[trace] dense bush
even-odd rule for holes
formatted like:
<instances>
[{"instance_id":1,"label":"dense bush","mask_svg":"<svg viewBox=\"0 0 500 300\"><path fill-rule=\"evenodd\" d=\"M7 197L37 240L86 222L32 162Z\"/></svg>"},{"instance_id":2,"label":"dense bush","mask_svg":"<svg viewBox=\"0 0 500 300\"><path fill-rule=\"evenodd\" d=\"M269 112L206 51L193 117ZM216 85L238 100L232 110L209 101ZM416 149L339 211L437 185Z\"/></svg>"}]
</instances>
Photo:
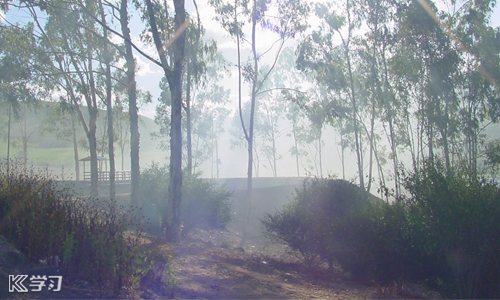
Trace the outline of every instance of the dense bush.
<instances>
[{"instance_id":1,"label":"dense bush","mask_svg":"<svg viewBox=\"0 0 500 300\"><path fill-rule=\"evenodd\" d=\"M303 187L297 191L294 201L276 214L267 216L262 220L267 233L272 239L283 242L301 253L306 261L326 259L331 263L336 261L346 271L350 271L353 275L385 282L401 279L425 280L448 296L462 298L500 298L500 224L497 219L500 214L500 190L497 186L469 176L464 172L446 172L440 163L426 162L423 168L405 176L404 184L407 194L391 204L380 201L369 201L366 195L354 185L343 181L330 179L315 179L305 181Z\"/></svg>"},{"instance_id":2,"label":"dense bush","mask_svg":"<svg viewBox=\"0 0 500 300\"><path fill-rule=\"evenodd\" d=\"M30 259L35 262L43 260L54 264L56 255L61 261L63 274L70 274L96 284L104 290L120 294L123 288L137 288L141 275L148 270L143 263L144 254L139 246L140 232L131 233L126 231L132 221L124 214L118 214L114 206L108 206L91 199L76 198L65 188L61 188L54 179L48 177L12 164L7 173L7 163L0 166L0 233Z\"/></svg>"},{"instance_id":3,"label":"dense bush","mask_svg":"<svg viewBox=\"0 0 500 300\"><path fill-rule=\"evenodd\" d=\"M367 236L369 232L370 220L368 213L370 205L369 195L350 182L329 178L306 179L301 188L297 189L294 201L288 205L281 211L273 215L266 214L262 221L267 233L272 240L284 242L292 248L299 251L306 262L311 264L326 260L332 269L334 261L338 262L345 270L357 275L363 274L366 270L367 260L371 260L368 247L371 239Z\"/></svg>"},{"instance_id":4,"label":"dense bush","mask_svg":"<svg viewBox=\"0 0 500 300\"><path fill-rule=\"evenodd\" d=\"M182 234L185 235L195 228L216 229L224 229L231 219L231 206L229 201L230 193L210 180L202 179L197 175L189 175L185 173L183 176L183 184L181 208L181 221L183 224L183 230ZM151 167L144 171L141 176L142 194L144 197L144 210L147 217L155 224L159 224L161 218L165 213L167 209L168 197L168 181L169 175L167 166L160 167L157 163L153 163Z\"/></svg>"},{"instance_id":5,"label":"dense bush","mask_svg":"<svg viewBox=\"0 0 500 300\"><path fill-rule=\"evenodd\" d=\"M433 266L429 264L424 267L430 271L428 275L444 279L444 286L451 296L462 298L500 298L500 224L498 220L500 213L500 190L496 185L488 183L484 180L469 177L465 172L456 171L450 174L446 172L440 163L427 162L422 169L408 176L405 181L405 188L409 191L410 195L401 200L406 207L408 227L407 233L411 238L412 245L420 253L433 257Z\"/></svg>"}]
</instances>

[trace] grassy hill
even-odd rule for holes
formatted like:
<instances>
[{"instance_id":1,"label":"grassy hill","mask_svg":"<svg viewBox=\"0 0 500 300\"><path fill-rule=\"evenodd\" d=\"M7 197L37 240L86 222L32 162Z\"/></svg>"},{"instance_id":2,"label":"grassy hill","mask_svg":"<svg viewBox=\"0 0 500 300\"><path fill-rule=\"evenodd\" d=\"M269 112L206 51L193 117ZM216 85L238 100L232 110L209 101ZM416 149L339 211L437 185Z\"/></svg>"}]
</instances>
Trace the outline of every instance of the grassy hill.
<instances>
[{"instance_id":1,"label":"grassy hill","mask_svg":"<svg viewBox=\"0 0 500 300\"><path fill-rule=\"evenodd\" d=\"M28 164L50 169L54 175L60 176L63 168L65 178L75 177L74 170L74 156L73 145L71 141L58 138L54 132L44 130L53 116L53 111L58 107L60 103L39 101L32 107L20 109L17 118L13 113L11 120L11 142L10 157L22 161L24 154L22 147L22 131L26 132L28 136ZM160 140L152 138L151 134L160 129L153 120L140 115L139 129L141 138L140 149L140 157L141 167L145 167L153 161L166 162L166 153L159 149ZM7 144L8 112L7 108L3 108L0 114L0 157L7 158ZM89 152L81 143L87 140L82 125L77 124L77 137L80 142L79 151L79 159L89 156ZM106 121L106 112L100 110L97 125L97 138L101 140L106 129L105 125ZM122 155L120 147L115 143L115 158L117 171L122 169ZM124 162L123 169L130 170L130 148L128 142L123 153ZM82 107L85 118L88 119L87 107ZM123 122L124 129L129 130L129 125ZM107 151L102 155L108 157ZM58 126L62 126L56 122Z\"/></svg>"}]
</instances>

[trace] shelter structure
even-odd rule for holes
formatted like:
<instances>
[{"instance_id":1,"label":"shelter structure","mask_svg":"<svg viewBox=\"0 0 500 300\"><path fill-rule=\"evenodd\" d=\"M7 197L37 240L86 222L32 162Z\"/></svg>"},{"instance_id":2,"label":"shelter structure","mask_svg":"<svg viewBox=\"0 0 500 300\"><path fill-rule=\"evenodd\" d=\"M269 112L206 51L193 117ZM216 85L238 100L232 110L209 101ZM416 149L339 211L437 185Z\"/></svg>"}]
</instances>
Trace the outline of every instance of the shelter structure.
<instances>
[{"instance_id":1,"label":"shelter structure","mask_svg":"<svg viewBox=\"0 0 500 300\"><path fill-rule=\"evenodd\" d=\"M98 166L98 180L100 181L104 181L109 180L108 163L109 159L105 157L99 156L97 156ZM83 179L86 180L91 180L90 164L91 158L90 156L83 158L78 161L83 162ZM86 167L88 161L89 163L89 171L86 171ZM103 164L105 169L104 171L103 169Z\"/></svg>"},{"instance_id":2,"label":"shelter structure","mask_svg":"<svg viewBox=\"0 0 500 300\"><path fill-rule=\"evenodd\" d=\"M98 166L98 181L109 181L109 177L108 164L109 159L107 157L97 156ZM128 170L121 170L119 171L115 171L115 180L120 181L130 181L131 177L131 172ZM87 170L86 166L88 161L90 165L91 157L89 156L79 160L81 162L83 162L83 181L91 180L90 166L88 167L89 171L85 171Z\"/></svg>"}]
</instances>

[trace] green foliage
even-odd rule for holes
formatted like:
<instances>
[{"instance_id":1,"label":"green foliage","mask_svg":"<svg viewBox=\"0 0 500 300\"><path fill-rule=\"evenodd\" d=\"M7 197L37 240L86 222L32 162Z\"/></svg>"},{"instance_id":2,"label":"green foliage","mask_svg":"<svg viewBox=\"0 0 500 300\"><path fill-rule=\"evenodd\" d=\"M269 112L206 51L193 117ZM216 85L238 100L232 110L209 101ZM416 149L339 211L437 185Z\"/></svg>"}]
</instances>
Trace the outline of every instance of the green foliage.
<instances>
[{"instance_id":1,"label":"green foliage","mask_svg":"<svg viewBox=\"0 0 500 300\"><path fill-rule=\"evenodd\" d=\"M183 188L182 192L183 198L181 204L181 221L183 224L183 236L195 228L220 229L224 229L231 219L231 206L229 201L230 193L209 180L200 178L197 174L189 176L186 172L183 176ZM164 215L167 209L168 197L168 181L169 175L167 166L160 167L157 163L153 163L150 168L144 171L141 176L142 191L145 203L145 212L151 212L147 215L154 223Z\"/></svg>"},{"instance_id":2,"label":"green foliage","mask_svg":"<svg viewBox=\"0 0 500 300\"><path fill-rule=\"evenodd\" d=\"M406 178L404 185L411 195L403 200L407 210L407 219L409 226L409 234L414 246L422 253L432 256L438 265L436 276L441 276L445 281L446 286L453 295L462 298L496 298L500 296L499 281L500 283L500 224L497 219L500 212L500 191L498 187L483 180L467 177L465 173L458 172L450 174L446 173L443 166L439 163L433 164L428 161L420 171L412 174Z\"/></svg>"},{"instance_id":3,"label":"green foliage","mask_svg":"<svg viewBox=\"0 0 500 300\"><path fill-rule=\"evenodd\" d=\"M498 298L500 294L500 225L497 218L500 213L500 188L483 180L469 177L466 171L447 172L442 163L427 161L421 169L403 177L407 194L401 197L394 203L385 203L381 201L371 201L354 185L341 180L325 179L306 180L297 193L293 202L274 215L266 215L263 221L267 233L273 240L282 242L301 253L307 263L327 259L331 265L335 261L345 270L358 277L386 283L399 279L424 280L448 296L457 298Z\"/></svg>"},{"instance_id":4,"label":"green foliage","mask_svg":"<svg viewBox=\"0 0 500 300\"><path fill-rule=\"evenodd\" d=\"M359 187L347 181L330 178L318 178L310 180L305 180L302 187L297 191L294 201L279 212L274 215L267 214L262 221L267 233L273 240L283 242L301 253L306 263L316 263L324 259L328 260L330 268L336 260L345 270L360 276L365 270L365 266L368 255L367 249L369 240L366 235L369 219L367 213L369 206L368 194L364 193Z\"/></svg>"},{"instance_id":5,"label":"green foliage","mask_svg":"<svg viewBox=\"0 0 500 300\"><path fill-rule=\"evenodd\" d=\"M500 166L500 140L496 139L498 140L490 141L486 146L485 152L487 159L487 163L493 170L495 173L498 169L499 164Z\"/></svg>"},{"instance_id":6,"label":"green foliage","mask_svg":"<svg viewBox=\"0 0 500 300\"><path fill-rule=\"evenodd\" d=\"M62 187L53 179L37 174L35 170L28 170L12 164L7 172L7 164L2 164L0 168L0 234L4 236L31 260L37 262L43 259L50 264L53 256L61 259L63 271L98 285L101 289L117 294L127 287L133 286L147 269L142 268L145 256L140 247L141 232L132 233L126 230L134 222L124 213L119 213L114 206L89 199L75 198L66 188Z\"/></svg>"}]
</instances>

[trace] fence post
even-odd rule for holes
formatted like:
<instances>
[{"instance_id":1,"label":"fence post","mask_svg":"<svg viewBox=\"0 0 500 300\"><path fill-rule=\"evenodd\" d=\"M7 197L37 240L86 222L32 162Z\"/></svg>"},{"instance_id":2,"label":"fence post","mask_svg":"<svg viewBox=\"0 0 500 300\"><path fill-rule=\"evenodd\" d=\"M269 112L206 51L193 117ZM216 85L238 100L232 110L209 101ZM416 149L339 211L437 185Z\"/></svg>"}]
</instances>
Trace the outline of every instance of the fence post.
<instances>
[{"instance_id":1,"label":"fence post","mask_svg":"<svg viewBox=\"0 0 500 300\"><path fill-rule=\"evenodd\" d=\"M61 178L64 182L64 165L62 165L62 169Z\"/></svg>"}]
</instances>

